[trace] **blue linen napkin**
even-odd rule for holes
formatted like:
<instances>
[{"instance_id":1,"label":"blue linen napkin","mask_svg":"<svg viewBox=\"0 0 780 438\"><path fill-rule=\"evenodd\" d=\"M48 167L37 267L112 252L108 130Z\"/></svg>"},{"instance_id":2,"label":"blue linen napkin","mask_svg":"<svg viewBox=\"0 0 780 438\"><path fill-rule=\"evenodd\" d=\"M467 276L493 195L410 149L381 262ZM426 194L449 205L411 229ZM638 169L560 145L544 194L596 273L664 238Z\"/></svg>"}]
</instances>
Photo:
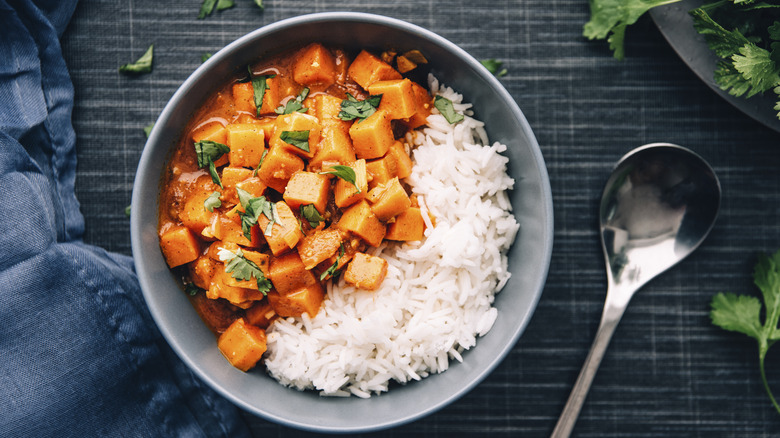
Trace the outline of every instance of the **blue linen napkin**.
<instances>
[{"instance_id":1,"label":"blue linen napkin","mask_svg":"<svg viewBox=\"0 0 780 438\"><path fill-rule=\"evenodd\" d=\"M171 351L156 329L142 299L131 259L81 242L84 224L74 190L76 163L75 136L71 123L73 89L58 41L75 8L76 0L0 0L0 436L250 436L237 408L204 385Z\"/></svg>"}]
</instances>

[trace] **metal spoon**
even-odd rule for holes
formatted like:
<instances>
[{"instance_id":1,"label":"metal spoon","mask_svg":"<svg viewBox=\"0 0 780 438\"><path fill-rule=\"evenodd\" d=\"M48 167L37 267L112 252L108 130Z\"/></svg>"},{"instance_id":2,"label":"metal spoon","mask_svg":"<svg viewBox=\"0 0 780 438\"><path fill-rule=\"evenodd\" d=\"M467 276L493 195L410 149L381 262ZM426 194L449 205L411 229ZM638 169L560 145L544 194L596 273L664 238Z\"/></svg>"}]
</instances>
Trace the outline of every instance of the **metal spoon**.
<instances>
[{"instance_id":1,"label":"metal spoon","mask_svg":"<svg viewBox=\"0 0 780 438\"><path fill-rule=\"evenodd\" d=\"M590 351L559 420L552 434L553 438L569 437L596 372L617 325L634 293L650 280L682 260L699 246L713 227L719 208L721 191L719 182L711 167L699 156L686 148L666 143L654 143L637 148L626 155L618 162L605 186L600 206L600 223L601 239L607 267L608 289L600 325Z\"/></svg>"}]
</instances>

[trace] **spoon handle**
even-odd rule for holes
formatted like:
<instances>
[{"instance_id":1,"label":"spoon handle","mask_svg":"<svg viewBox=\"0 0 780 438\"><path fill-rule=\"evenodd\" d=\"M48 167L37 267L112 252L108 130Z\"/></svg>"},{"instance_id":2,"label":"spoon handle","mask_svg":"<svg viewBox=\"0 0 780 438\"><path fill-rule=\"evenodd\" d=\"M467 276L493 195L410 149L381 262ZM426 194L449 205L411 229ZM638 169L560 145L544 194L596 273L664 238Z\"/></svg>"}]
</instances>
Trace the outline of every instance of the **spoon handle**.
<instances>
[{"instance_id":1,"label":"spoon handle","mask_svg":"<svg viewBox=\"0 0 780 438\"><path fill-rule=\"evenodd\" d=\"M562 413L550 438L568 438L578 418L581 409L595 375L608 346L617 325L620 320L620 314L616 319L613 315L609 315L605 312L590 350Z\"/></svg>"}]
</instances>

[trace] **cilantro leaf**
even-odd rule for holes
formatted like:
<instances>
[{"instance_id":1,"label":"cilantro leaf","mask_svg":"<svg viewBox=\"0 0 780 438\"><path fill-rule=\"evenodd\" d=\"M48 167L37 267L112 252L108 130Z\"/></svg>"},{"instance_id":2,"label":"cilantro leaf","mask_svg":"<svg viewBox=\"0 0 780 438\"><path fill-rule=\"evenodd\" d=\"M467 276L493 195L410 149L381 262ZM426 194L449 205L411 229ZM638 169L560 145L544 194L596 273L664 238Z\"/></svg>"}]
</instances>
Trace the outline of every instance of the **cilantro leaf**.
<instances>
[{"instance_id":1,"label":"cilantro leaf","mask_svg":"<svg viewBox=\"0 0 780 438\"><path fill-rule=\"evenodd\" d=\"M340 248L339 255L333 265L332 265L325 271L320 275L320 282L329 277L334 278L340 274L339 267L341 260L345 253L345 250L343 244L340 244Z\"/></svg>"},{"instance_id":2,"label":"cilantro leaf","mask_svg":"<svg viewBox=\"0 0 780 438\"><path fill-rule=\"evenodd\" d=\"M305 87L298 96L293 99L288 100L284 106L280 105L275 111L277 114L282 115L290 114L297 111L304 113L308 111L308 108L304 107L302 103L304 99L305 100L309 93L309 88Z\"/></svg>"},{"instance_id":3,"label":"cilantro leaf","mask_svg":"<svg viewBox=\"0 0 780 438\"><path fill-rule=\"evenodd\" d=\"M238 280L248 280L255 278L259 291L265 295L272 287L271 281L267 279L257 264L245 257L244 253L240 248L233 252L224 248L220 248L218 253L219 259L225 263L225 272L230 273L232 277Z\"/></svg>"},{"instance_id":4,"label":"cilantro leaf","mask_svg":"<svg viewBox=\"0 0 780 438\"><path fill-rule=\"evenodd\" d=\"M257 222L262 213L270 220L269 226L275 222L273 211L273 203L267 200L265 196L253 197L249 193L242 189L237 187L236 189L240 203L244 209L244 212L239 212L239 216L242 221L242 231L244 236L251 241L251 229Z\"/></svg>"},{"instance_id":5,"label":"cilantro leaf","mask_svg":"<svg viewBox=\"0 0 780 438\"><path fill-rule=\"evenodd\" d=\"M148 138L149 137L152 130L154 128L155 122L152 122L152 123L148 125L143 128L146 138Z\"/></svg>"},{"instance_id":6,"label":"cilantro leaf","mask_svg":"<svg viewBox=\"0 0 780 438\"><path fill-rule=\"evenodd\" d=\"M263 0L254 0L254 3L262 10L264 9Z\"/></svg>"},{"instance_id":7,"label":"cilantro leaf","mask_svg":"<svg viewBox=\"0 0 780 438\"><path fill-rule=\"evenodd\" d=\"M280 135L281 140L306 152L310 152L309 141L308 143L310 131L308 130L303 131L282 131Z\"/></svg>"},{"instance_id":8,"label":"cilantro leaf","mask_svg":"<svg viewBox=\"0 0 780 438\"><path fill-rule=\"evenodd\" d=\"M199 11L198 19L203 19L212 13L214 8L216 5L216 0L204 0Z\"/></svg>"},{"instance_id":9,"label":"cilantro leaf","mask_svg":"<svg viewBox=\"0 0 780 438\"><path fill-rule=\"evenodd\" d=\"M457 123L463 120L464 116L462 114L455 112L452 101L444 97L437 95L434 100L434 105L440 112L448 122L448 123L453 124Z\"/></svg>"},{"instance_id":10,"label":"cilantro leaf","mask_svg":"<svg viewBox=\"0 0 780 438\"><path fill-rule=\"evenodd\" d=\"M726 58L738 53L742 47L750 42L742 33L737 30L729 31L724 28L714 21L706 11L700 7L689 12L693 20L693 25L697 32L703 35L709 46L719 57Z\"/></svg>"},{"instance_id":11,"label":"cilantro leaf","mask_svg":"<svg viewBox=\"0 0 780 438\"><path fill-rule=\"evenodd\" d=\"M583 26L583 35L591 40L607 38L616 59L623 59L624 53L624 36L626 27L634 23L645 13L650 9L657 6L677 2L681 0L590 0L590 20Z\"/></svg>"},{"instance_id":12,"label":"cilantro leaf","mask_svg":"<svg viewBox=\"0 0 780 438\"><path fill-rule=\"evenodd\" d=\"M268 79L275 77L275 75L265 75L253 76L251 66L247 66L249 74L253 89L253 97L254 103L256 107L256 113L257 117L260 117L260 113L262 106L264 96L266 91L268 88L267 78Z\"/></svg>"},{"instance_id":13,"label":"cilantro leaf","mask_svg":"<svg viewBox=\"0 0 780 438\"><path fill-rule=\"evenodd\" d=\"M479 62L492 74L499 78L504 76L508 73L506 68L501 69L504 63L495 59L486 59Z\"/></svg>"},{"instance_id":14,"label":"cilantro leaf","mask_svg":"<svg viewBox=\"0 0 780 438\"><path fill-rule=\"evenodd\" d=\"M208 52L207 52L201 55L201 61L204 62L205 62L213 56L213 54Z\"/></svg>"},{"instance_id":15,"label":"cilantro leaf","mask_svg":"<svg viewBox=\"0 0 780 438\"><path fill-rule=\"evenodd\" d=\"M308 221L309 225L313 228L317 227L321 221L324 221L324 217L321 216L319 212L313 204L306 205L300 205L300 213L302 217Z\"/></svg>"},{"instance_id":16,"label":"cilantro leaf","mask_svg":"<svg viewBox=\"0 0 780 438\"><path fill-rule=\"evenodd\" d=\"M342 100L341 105L341 110L338 115L339 119L347 121L358 119L361 121L373 114L381 103L382 95L370 95L367 99L360 101L347 92L347 99Z\"/></svg>"},{"instance_id":17,"label":"cilantro leaf","mask_svg":"<svg viewBox=\"0 0 780 438\"><path fill-rule=\"evenodd\" d=\"M207 197L204 201L204 208L210 212L213 212L215 208L221 207L221 199L220 201L221 192L215 191Z\"/></svg>"},{"instance_id":18,"label":"cilantro leaf","mask_svg":"<svg viewBox=\"0 0 780 438\"><path fill-rule=\"evenodd\" d=\"M214 162L224 154L229 152L230 148L223 144L209 140L203 140L194 143L195 150L197 158L198 166L201 168L207 168L209 172L213 182L223 188L221 180L217 171Z\"/></svg>"},{"instance_id":19,"label":"cilantro leaf","mask_svg":"<svg viewBox=\"0 0 780 438\"><path fill-rule=\"evenodd\" d=\"M185 286L184 290L189 296L193 296L204 290L197 286L193 283L187 283L183 286Z\"/></svg>"},{"instance_id":20,"label":"cilantro leaf","mask_svg":"<svg viewBox=\"0 0 780 438\"><path fill-rule=\"evenodd\" d=\"M150 73L152 70L153 56L153 52L154 44L151 44L147 50L136 62L132 63L125 64L119 67L119 72L121 73L135 75L135 74Z\"/></svg>"},{"instance_id":21,"label":"cilantro leaf","mask_svg":"<svg viewBox=\"0 0 780 438\"><path fill-rule=\"evenodd\" d=\"M235 6L235 4L233 0L218 0L216 7L217 11L219 11L231 8Z\"/></svg>"},{"instance_id":22,"label":"cilantro leaf","mask_svg":"<svg viewBox=\"0 0 780 438\"><path fill-rule=\"evenodd\" d=\"M736 54L731 57L734 67L742 76L751 88L747 93L748 98L771 89L780 84L780 69L770 57L770 52L753 44L748 44L739 49L739 54Z\"/></svg>"},{"instance_id":23,"label":"cilantro leaf","mask_svg":"<svg viewBox=\"0 0 780 438\"><path fill-rule=\"evenodd\" d=\"M252 176L255 177L260 169L263 163L265 158L268 153L268 149L264 149L260 159L257 166L254 170Z\"/></svg>"},{"instance_id":24,"label":"cilantro leaf","mask_svg":"<svg viewBox=\"0 0 780 438\"><path fill-rule=\"evenodd\" d=\"M772 256L760 255L753 274L754 282L762 293L764 307L764 323L761 322L761 315L762 305L757 298L743 295L738 296L730 293L720 293L714 296L711 305L710 317L713 324L726 330L742 333L758 341L759 357L759 369L765 389L776 410L780 413L780 406L774 397L766 379L765 366L765 358L768 350L776 341L780 340L780 330L777 325L780 320L780 250Z\"/></svg>"},{"instance_id":25,"label":"cilantro leaf","mask_svg":"<svg viewBox=\"0 0 780 438\"><path fill-rule=\"evenodd\" d=\"M126 206L124 211L126 216L129 217L130 217L131 213L131 205L127 205L129 206Z\"/></svg>"},{"instance_id":26,"label":"cilantro leaf","mask_svg":"<svg viewBox=\"0 0 780 438\"><path fill-rule=\"evenodd\" d=\"M330 167L334 170L319 172L319 174L330 174L334 175L339 178L352 184L357 188L357 193L361 193L361 190L357 183L357 177L356 173L353 168L343 165L334 165Z\"/></svg>"}]
</instances>

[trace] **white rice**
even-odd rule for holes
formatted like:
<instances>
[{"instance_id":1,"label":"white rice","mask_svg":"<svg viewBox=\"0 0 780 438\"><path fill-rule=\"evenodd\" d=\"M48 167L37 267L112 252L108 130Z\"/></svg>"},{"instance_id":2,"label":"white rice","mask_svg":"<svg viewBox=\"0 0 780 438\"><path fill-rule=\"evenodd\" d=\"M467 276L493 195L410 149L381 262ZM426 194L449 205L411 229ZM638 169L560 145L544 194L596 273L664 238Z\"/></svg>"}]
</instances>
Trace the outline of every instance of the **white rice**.
<instances>
[{"instance_id":1,"label":"white rice","mask_svg":"<svg viewBox=\"0 0 780 438\"><path fill-rule=\"evenodd\" d=\"M431 92L450 99L456 111L466 116L462 122L451 126L435 108L422 132L407 138L415 144L413 173L407 180L420 201L421 208L431 212L436 221L435 229L423 213L427 226L423 243L385 243L371 252L388 261L388 273L380 288L372 292L357 290L340 280L338 284L329 286L326 300L316 317L278 319L268 330L268 350L265 362L268 372L281 383L301 390L314 389L322 395L367 397L387 390L391 380L403 383L445 371L451 359L462 361L461 352L475 346L477 336L484 336L495 323L498 312L492 305L495 293L501 290L508 279L506 252L514 239L519 227L513 215L506 191L513 187L514 180L506 174L507 158L499 154L507 148L498 142L489 146L483 123L470 117L470 104L462 103L462 96L430 76L429 81Z\"/></svg>"}]
</instances>

